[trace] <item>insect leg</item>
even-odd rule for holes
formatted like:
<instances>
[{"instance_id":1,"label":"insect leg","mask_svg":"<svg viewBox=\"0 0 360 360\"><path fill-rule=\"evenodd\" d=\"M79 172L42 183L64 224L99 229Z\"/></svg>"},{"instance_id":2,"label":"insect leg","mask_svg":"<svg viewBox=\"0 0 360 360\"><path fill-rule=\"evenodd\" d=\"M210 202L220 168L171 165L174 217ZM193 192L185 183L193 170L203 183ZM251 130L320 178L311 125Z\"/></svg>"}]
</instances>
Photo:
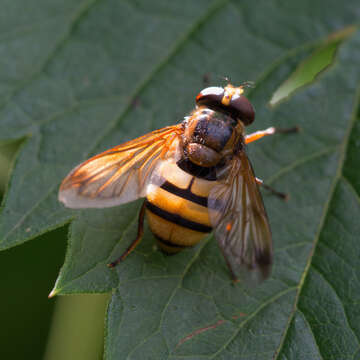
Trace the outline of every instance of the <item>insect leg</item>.
<instances>
[{"instance_id":1,"label":"insect leg","mask_svg":"<svg viewBox=\"0 0 360 360\"><path fill-rule=\"evenodd\" d=\"M282 134L289 133L296 133L300 131L300 127L296 126L295 127L283 129L272 127L267 128L267 129L255 132L248 135L246 135L245 140L246 144L257 140L260 139L265 136L272 135L276 133L284 133Z\"/></svg>"},{"instance_id":2,"label":"insect leg","mask_svg":"<svg viewBox=\"0 0 360 360\"><path fill-rule=\"evenodd\" d=\"M260 179L256 177L255 179L257 184L261 186L269 191L274 195L275 195L286 201L289 199L289 195L285 193L279 192L270 186L266 184Z\"/></svg>"},{"instance_id":3,"label":"insect leg","mask_svg":"<svg viewBox=\"0 0 360 360\"><path fill-rule=\"evenodd\" d=\"M144 230L144 225L145 205L146 201L144 201L139 214L138 225L138 231L137 236L127 249L119 258L112 262L108 264L108 267L112 268L114 267L124 260L135 248L141 240L143 236Z\"/></svg>"}]
</instances>

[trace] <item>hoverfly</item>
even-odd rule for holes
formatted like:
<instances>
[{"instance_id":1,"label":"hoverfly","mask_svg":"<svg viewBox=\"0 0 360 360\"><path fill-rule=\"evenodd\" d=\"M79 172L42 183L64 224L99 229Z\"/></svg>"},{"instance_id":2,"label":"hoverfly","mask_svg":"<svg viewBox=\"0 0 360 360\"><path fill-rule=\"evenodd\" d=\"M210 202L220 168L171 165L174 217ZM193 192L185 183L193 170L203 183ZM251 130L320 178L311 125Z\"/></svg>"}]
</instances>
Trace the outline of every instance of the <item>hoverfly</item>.
<instances>
[{"instance_id":1,"label":"hoverfly","mask_svg":"<svg viewBox=\"0 0 360 360\"><path fill-rule=\"evenodd\" d=\"M254 121L255 112L251 103L243 94L244 86L235 87L229 84L225 87L209 87L202 90L196 97L196 108L182 123L157 130L113 148L93 157L79 165L69 173L60 186L59 199L66 206L72 208L103 208L123 204L139 198L145 198L139 214L138 233L136 238L122 255L108 266L113 267L125 259L142 239L145 214L151 230L157 239L159 247L166 253L176 253L187 247L194 246L213 230L233 279L237 280L239 272L244 269L262 279L269 275L272 262L272 239L268 219L258 187L263 182L256 178L245 151L246 144L276 132L274 127L245 136L245 127Z\"/></svg>"}]
</instances>

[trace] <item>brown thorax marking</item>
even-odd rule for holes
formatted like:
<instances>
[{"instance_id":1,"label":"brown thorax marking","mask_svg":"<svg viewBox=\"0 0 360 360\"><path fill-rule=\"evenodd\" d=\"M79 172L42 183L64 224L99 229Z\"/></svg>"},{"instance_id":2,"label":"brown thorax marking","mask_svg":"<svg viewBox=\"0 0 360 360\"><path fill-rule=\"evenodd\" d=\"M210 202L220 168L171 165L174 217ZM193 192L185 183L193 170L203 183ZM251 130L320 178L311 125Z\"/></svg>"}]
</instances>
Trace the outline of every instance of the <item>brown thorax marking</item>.
<instances>
[{"instance_id":1,"label":"brown thorax marking","mask_svg":"<svg viewBox=\"0 0 360 360\"><path fill-rule=\"evenodd\" d=\"M190 161L197 165L204 167L214 167L226 158L231 158L233 154L243 149L244 143L244 125L239 121L237 121L226 115L203 107L198 107L185 121L185 128L183 138L183 146L184 154L188 157Z\"/></svg>"}]
</instances>

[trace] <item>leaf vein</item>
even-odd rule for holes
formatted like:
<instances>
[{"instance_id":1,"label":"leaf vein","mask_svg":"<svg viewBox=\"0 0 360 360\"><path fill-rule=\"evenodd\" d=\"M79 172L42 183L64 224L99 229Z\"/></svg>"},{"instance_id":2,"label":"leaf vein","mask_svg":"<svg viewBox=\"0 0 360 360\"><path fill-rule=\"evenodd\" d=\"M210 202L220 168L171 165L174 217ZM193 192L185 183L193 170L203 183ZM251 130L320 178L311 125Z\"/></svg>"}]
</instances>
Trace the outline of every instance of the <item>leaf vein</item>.
<instances>
[{"instance_id":1,"label":"leaf vein","mask_svg":"<svg viewBox=\"0 0 360 360\"><path fill-rule=\"evenodd\" d=\"M340 157L338 163L338 167L331 186L328 199L325 204L320 220L318 230L315 236L313 246L308 258L303 274L302 274L298 288L298 291L294 301L293 311L291 313L286 327L278 347L274 353L274 360L277 360L286 338L286 336L295 313L298 307L297 306L300 296L304 284L311 265L312 261L321 233L323 229L330 205L332 199L335 192L336 187L342 175L342 172L346 156L347 147L349 143L351 132L356 120L357 116L357 111L360 99L360 86L358 86L356 93L354 97L354 102L353 109L350 121L343 139L340 149Z\"/></svg>"},{"instance_id":2,"label":"leaf vein","mask_svg":"<svg viewBox=\"0 0 360 360\"><path fill-rule=\"evenodd\" d=\"M358 203L360 206L360 196L351 182L343 175L342 174L342 179L345 183L351 192L352 192Z\"/></svg>"},{"instance_id":3,"label":"leaf vein","mask_svg":"<svg viewBox=\"0 0 360 360\"><path fill-rule=\"evenodd\" d=\"M86 0L76 10L72 20L70 22L67 27L67 30L54 47L47 57L29 76L10 92L6 99L0 107L0 110L7 105L15 95L19 92L29 83L43 72L46 67L52 60L61 48L65 45L72 34L75 27L79 22L82 17L86 14L97 1L103 1L101 0Z\"/></svg>"},{"instance_id":4,"label":"leaf vein","mask_svg":"<svg viewBox=\"0 0 360 360\"><path fill-rule=\"evenodd\" d=\"M258 306L239 326L234 332L234 333L224 345L215 353L210 357L213 358L216 356L228 346L235 338L243 327L252 319L262 310L266 307L282 297L286 295L290 292L297 289L295 288L297 287L290 287L276 294Z\"/></svg>"},{"instance_id":5,"label":"leaf vein","mask_svg":"<svg viewBox=\"0 0 360 360\"><path fill-rule=\"evenodd\" d=\"M309 162L322 156L327 155L338 150L339 150L339 145L335 145L337 146L332 146L323 148L318 151L306 156L299 158L295 161L288 165L280 169L272 175L266 180L266 183L272 183L283 176L285 174Z\"/></svg>"},{"instance_id":6,"label":"leaf vein","mask_svg":"<svg viewBox=\"0 0 360 360\"><path fill-rule=\"evenodd\" d=\"M349 329L350 329L354 336L357 342L358 347L360 347L360 339L355 331L350 324L348 315L343 304L342 300L336 290L336 289L326 277L324 273L319 270L314 264L312 264L312 268L317 272L324 281L326 283L327 283L330 288L333 292L340 304L343 311L346 322Z\"/></svg>"},{"instance_id":7,"label":"leaf vein","mask_svg":"<svg viewBox=\"0 0 360 360\"><path fill-rule=\"evenodd\" d=\"M181 285L183 279L192 265L196 260L204 247L206 243L204 240L204 243L199 246L199 249L194 255L185 268L183 273L182 274L177 276L172 276L178 278L179 276L179 281L177 285L175 286L168 299L163 309L160 314L158 327L157 328L152 334L146 337L140 342L131 350L127 356L127 359L129 359L132 353L149 339L160 332L165 312L167 311L168 307L170 304L176 293L179 289ZM164 338L164 342L165 342L168 349L169 349L169 345L167 343L165 339ZM171 278L171 276L166 276L166 278Z\"/></svg>"},{"instance_id":8,"label":"leaf vein","mask_svg":"<svg viewBox=\"0 0 360 360\"><path fill-rule=\"evenodd\" d=\"M322 360L323 358L323 357L320 350L316 340L315 335L310 324L307 319L304 313L299 309L297 309L298 313L303 319L308 328L311 335L313 339L314 344L315 344L318 351L318 354Z\"/></svg>"}]
</instances>

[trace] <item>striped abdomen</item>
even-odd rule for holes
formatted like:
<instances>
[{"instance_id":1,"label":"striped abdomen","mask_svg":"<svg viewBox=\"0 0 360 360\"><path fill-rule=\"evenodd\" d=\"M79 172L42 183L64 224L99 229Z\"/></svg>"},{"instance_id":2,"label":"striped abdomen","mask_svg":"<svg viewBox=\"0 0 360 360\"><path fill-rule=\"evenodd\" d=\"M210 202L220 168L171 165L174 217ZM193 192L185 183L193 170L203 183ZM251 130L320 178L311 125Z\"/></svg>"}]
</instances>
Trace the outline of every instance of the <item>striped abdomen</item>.
<instances>
[{"instance_id":1,"label":"striped abdomen","mask_svg":"<svg viewBox=\"0 0 360 360\"><path fill-rule=\"evenodd\" d=\"M212 231L207 208L207 198L211 188L216 184L216 181L210 181L197 178L182 170L174 163L164 162L158 172L166 181L159 186L155 185L150 185L147 196L146 212L150 228L158 240L159 245L165 252L174 253L179 251L186 247L192 246L196 244L208 233Z\"/></svg>"}]
</instances>

